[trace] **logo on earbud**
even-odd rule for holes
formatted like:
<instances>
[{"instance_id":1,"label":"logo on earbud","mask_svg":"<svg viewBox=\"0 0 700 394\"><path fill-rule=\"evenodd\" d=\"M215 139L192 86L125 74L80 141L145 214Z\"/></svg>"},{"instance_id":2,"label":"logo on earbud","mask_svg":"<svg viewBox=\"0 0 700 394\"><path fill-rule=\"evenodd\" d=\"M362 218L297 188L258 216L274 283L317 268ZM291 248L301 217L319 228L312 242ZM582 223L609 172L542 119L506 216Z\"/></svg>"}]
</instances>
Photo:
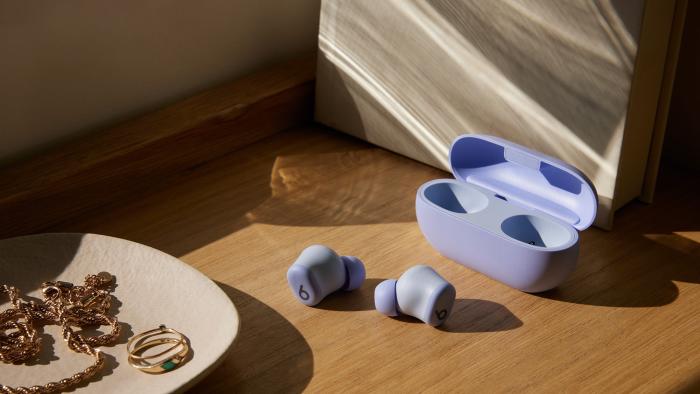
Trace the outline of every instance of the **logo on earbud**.
<instances>
[{"instance_id":1,"label":"logo on earbud","mask_svg":"<svg viewBox=\"0 0 700 394\"><path fill-rule=\"evenodd\" d=\"M298 294L301 299L305 301L308 300L310 296L308 292L303 289L303 285L300 285L299 291Z\"/></svg>"},{"instance_id":2,"label":"logo on earbud","mask_svg":"<svg viewBox=\"0 0 700 394\"><path fill-rule=\"evenodd\" d=\"M439 320L444 320L447 314L447 310L445 309L443 309L438 311L436 309L435 313L437 317L438 319Z\"/></svg>"}]
</instances>

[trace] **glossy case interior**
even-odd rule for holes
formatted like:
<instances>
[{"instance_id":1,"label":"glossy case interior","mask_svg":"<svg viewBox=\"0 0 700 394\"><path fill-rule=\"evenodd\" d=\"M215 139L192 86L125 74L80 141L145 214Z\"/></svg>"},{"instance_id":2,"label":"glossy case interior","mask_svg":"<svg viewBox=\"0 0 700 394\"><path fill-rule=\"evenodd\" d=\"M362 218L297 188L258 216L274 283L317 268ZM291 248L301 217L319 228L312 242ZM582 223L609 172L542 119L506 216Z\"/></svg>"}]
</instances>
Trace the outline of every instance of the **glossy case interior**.
<instances>
[{"instance_id":1,"label":"glossy case interior","mask_svg":"<svg viewBox=\"0 0 700 394\"><path fill-rule=\"evenodd\" d=\"M578 231L590 226L596 215L597 197L593 185L580 171L563 162L502 139L483 135L464 135L456 139L450 150L450 161L455 179L440 179L427 182L418 190L416 202L417 217L422 231L430 243L446 256L517 288L527 291L542 291L557 285L573 270L578 249Z\"/></svg>"}]
</instances>

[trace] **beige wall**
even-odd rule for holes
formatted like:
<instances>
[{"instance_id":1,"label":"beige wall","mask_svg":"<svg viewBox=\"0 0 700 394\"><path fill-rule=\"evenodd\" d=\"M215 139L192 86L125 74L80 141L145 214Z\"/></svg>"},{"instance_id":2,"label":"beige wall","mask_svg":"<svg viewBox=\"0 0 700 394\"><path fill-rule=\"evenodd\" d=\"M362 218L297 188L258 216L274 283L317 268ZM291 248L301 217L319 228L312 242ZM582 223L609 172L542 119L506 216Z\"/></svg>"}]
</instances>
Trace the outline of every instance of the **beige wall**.
<instances>
[{"instance_id":1,"label":"beige wall","mask_svg":"<svg viewBox=\"0 0 700 394\"><path fill-rule=\"evenodd\" d=\"M220 0L186 1L182 0L114 1L99 0L33 1L0 0L0 163L9 161L76 134L99 129L159 107L214 85L300 53L316 49L320 0Z\"/></svg>"},{"instance_id":2,"label":"beige wall","mask_svg":"<svg viewBox=\"0 0 700 394\"><path fill-rule=\"evenodd\" d=\"M449 170L448 153L452 140L462 133L482 133L502 137L570 163L585 173L595 184L599 196L598 225L609 226L614 199L625 202L640 193L653 124L653 111L648 113L652 119L635 130L635 145L625 140L631 152L642 151L644 155L626 172L635 176L624 177L618 169L621 158L623 135L627 129L627 113L642 19L646 0L581 0L560 2L547 0L487 1L477 0L381 1L363 0L324 0L321 11L315 116L317 121L431 165ZM661 77L663 66L644 74L652 87ZM632 197L621 196L618 176L625 179L620 184L636 191ZM672 20L673 2L665 6ZM663 65L664 56L658 56L657 64Z\"/></svg>"}]
</instances>

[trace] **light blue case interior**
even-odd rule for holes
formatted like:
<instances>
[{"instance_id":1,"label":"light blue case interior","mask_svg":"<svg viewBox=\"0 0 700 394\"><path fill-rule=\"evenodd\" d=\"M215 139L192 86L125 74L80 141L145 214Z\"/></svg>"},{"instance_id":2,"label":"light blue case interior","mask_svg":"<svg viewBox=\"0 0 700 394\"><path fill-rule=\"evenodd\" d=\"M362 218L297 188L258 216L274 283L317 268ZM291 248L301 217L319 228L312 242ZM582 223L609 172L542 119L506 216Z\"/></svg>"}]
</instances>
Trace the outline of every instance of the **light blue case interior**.
<instances>
[{"instance_id":1,"label":"light blue case interior","mask_svg":"<svg viewBox=\"0 0 700 394\"><path fill-rule=\"evenodd\" d=\"M444 255L462 264L475 269L512 286L527 291L541 291L557 286L573 269L578 251L578 231L590 227L596 215L597 197L594 187L588 178L575 168L556 159L499 138L485 135L463 135L455 140L451 147L449 159L455 179L434 180L422 185L417 194L416 209L419 224L428 241Z\"/></svg>"}]
</instances>

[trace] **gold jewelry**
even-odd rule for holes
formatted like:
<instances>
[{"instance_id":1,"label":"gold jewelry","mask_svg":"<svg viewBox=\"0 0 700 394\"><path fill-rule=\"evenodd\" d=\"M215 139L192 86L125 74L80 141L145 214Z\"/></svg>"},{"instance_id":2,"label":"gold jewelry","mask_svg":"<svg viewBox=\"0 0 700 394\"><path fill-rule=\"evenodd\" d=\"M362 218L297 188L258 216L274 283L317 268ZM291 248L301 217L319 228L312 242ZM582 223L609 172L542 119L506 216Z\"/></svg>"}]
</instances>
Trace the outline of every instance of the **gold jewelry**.
<instances>
[{"instance_id":1,"label":"gold jewelry","mask_svg":"<svg viewBox=\"0 0 700 394\"><path fill-rule=\"evenodd\" d=\"M41 287L44 298L44 304L38 304L33 301L26 302L20 299L18 290L12 286L0 285L0 292L9 294L12 307L0 314L0 361L7 363L27 362L39 352L39 343L34 325L39 322L45 324L54 324L62 326L62 336L71 350L93 356L95 360L92 365L68 378L55 382L27 387L11 387L0 384L0 393L48 393L66 390L86 380L103 367L104 359L100 351L93 347L112 344L119 337L120 327L117 319L107 314L111 304L111 297L107 291L100 289L110 284L114 278L108 273L86 276L83 287L64 282L44 282ZM96 325L111 325L111 333L90 337L75 333L71 327L86 327Z\"/></svg>"},{"instance_id":2,"label":"gold jewelry","mask_svg":"<svg viewBox=\"0 0 700 394\"><path fill-rule=\"evenodd\" d=\"M131 338L127 343L128 361L131 366L144 372L149 373L163 373L174 369L183 363L189 352L189 345L186 337L175 329L168 328L164 325L160 325L159 328L153 329L139 334ZM147 356L143 353L147 350L165 344L173 344L173 345L158 353ZM176 337L166 336L173 333Z\"/></svg>"},{"instance_id":3,"label":"gold jewelry","mask_svg":"<svg viewBox=\"0 0 700 394\"><path fill-rule=\"evenodd\" d=\"M15 287L4 285L0 287L0 293L8 294L12 307L0 313L0 361L7 363L15 363L32 358L39 352L39 341L36 330L33 325L32 314L27 312L27 307L22 304L19 298L19 292Z\"/></svg>"}]
</instances>

